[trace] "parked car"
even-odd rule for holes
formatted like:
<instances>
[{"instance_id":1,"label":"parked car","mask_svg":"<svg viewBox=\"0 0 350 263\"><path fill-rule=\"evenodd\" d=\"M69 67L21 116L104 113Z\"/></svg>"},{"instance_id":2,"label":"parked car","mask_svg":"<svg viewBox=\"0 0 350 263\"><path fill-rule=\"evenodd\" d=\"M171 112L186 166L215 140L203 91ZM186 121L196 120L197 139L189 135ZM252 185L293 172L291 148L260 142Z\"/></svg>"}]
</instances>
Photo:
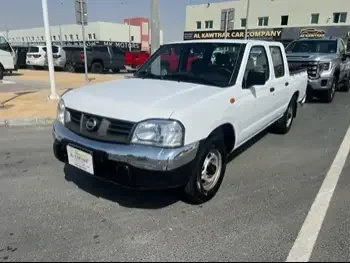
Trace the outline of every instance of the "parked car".
<instances>
[{"instance_id":1,"label":"parked car","mask_svg":"<svg viewBox=\"0 0 350 263\"><path fill-rule=\"evenodd\" d=\"M150 56L150 53L145 51L129 51L125 52L125 68L128 72L132 72L137 70L137 68L138 68L144 64Z\"/></svg>"},{"instance_id":2,"label":"parked car","mask_svg":"<svg viewBox=\"0 0 350 263\"><path fill-rule=\"evenodd\" d=\"M14 57L14 51L9 43L5 37L0 35L0 80L2 80L6 72L9 72L15 69L13 55Z\"/></svg>"},{"instance_id":3,"label":"parked car","mask_svg":"<svg viewBox=\"0 0 350 263\"><path fill-rule=\"evenodd\" d=\"M157 189L181 187L188 198L197 203L202 203L211 199L217 192L224 178L228 154L242 145L269 126L272 132L284 134L288 133L296 116L298 103L305 103L307 80L307 71L303 69L290 73L283 45L278 42L247 40L198 40L173 43L164 45L150 57L135 74L133 78L108 82L73 90L64 94L58 104L57 118L53 126L54 143L53 147L56 158L101 179L133 188L146 189ZM167 60L169 50L173 50L178 56L177 67L173 67L164 75L161 67L163 58ZM220 50L220 55L212 62L212 54ZM258 55L255 63L253 58Z\"/></svg>"},{"instance_id":4,"label":"parked car","mask_svg":"<svg viewBox=\"0 0 350 263\"><path fill-rule=\"evenodd\" d=\"M118 47L114 46L97 45L87 49L87 58L88 70L94 73L102 73L107 70L111 70L116 73L120 72L121 69L125 69L124 64L125 60L124 59L124 51ZM76 55L74 63L75 68L84 68L84 64L85 58L82 50L79 54L79 59Z\"/></svg>"},{"instance_id":5,"label":"parked car","mask_svg":"<svg viewBox=\"0 0 350 263\"><path fill-rule=\"evenodd\" d=\"M302 68L306 68L308 72L308 100L312 100L314 96L318 97L328 103L332 102L336 91L337 90L349 91L350 87L350 60L346 54L346 46L344 42L341 38L325 38L321 39L301 39L291 42L286 49L289 67L295 69Z\"/></svg>"},{"instance_id":6,"label":"parked car","mask_svg":"<svg viewBox=\"0 0 350 263\"><path fill-rule=\"evenodd\" d=\"M30 46L28 50L27 55L26 63L27 67L36 69L41 68L47 67L48 63L46 51L46 46L44 45L39 45L37 46ZM53 44L52 49L54 64L54 66L57 67L62 68L64 65L63 61L65 60L64 56L60 47Z\"/></svg>"}]
</instances>

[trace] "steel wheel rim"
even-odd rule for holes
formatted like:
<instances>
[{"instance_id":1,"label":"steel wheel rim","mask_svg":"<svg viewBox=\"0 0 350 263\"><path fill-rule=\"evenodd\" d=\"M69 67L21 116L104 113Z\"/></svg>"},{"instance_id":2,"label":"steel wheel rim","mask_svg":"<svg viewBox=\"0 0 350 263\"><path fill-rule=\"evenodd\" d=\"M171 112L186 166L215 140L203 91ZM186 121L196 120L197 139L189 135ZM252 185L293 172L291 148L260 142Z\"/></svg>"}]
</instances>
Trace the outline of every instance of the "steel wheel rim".
<instances>
[{"instance_id":1,"label":"steel wheel rim","mask_svg":"<svg viewBox=\"0 0 350 263\"><path fill-rule=\"evenodd\" d=\"M293 107L294 106L290 105L287 111L287 121L286 126L289 127L291 125L293 117Z\"/></svg>"},{"instance_id":2,"label":"steel wheel rim","mask_svg":"<svg viewBox=\"0 0 350 263\"><path fill-rule=\"evenodd\" d=\"M211 150L206 156L202 165L200 182L202 187L205 191L209 191L213 189L216 185L220 177L222 169L222 157L221 153L217 150Z\"/></svg>"}]
</instances>

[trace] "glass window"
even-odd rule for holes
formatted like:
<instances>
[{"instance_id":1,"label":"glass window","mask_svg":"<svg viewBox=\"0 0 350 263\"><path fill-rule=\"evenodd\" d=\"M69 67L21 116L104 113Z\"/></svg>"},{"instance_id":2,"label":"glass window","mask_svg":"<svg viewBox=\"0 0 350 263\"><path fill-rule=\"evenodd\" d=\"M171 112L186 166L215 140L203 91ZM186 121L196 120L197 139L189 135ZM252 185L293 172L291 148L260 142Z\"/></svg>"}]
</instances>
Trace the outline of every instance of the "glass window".
<instances>
[{"instance_id":1,"label":"glass window","mask_svg":"<svg viewBox=\"0 0 350 263\"><path fill-rule=\"evenodd\" d=\"M197 29L201 29L201 21L197 21L196 24Z\"/></svg>"},{"instance_id":2,"label":"glass window","mask_svg":"<svg viewBox=\"0 0 350 263\"><path fill-rule=\"evenodd\" d=\"M267 55L266 51L264 46L255 46L251 48L248 60L245 71L243 82L243 86L246 87L246 82L248 75L249 72L252 71L262 72L265 73L266 80L268 80L270 76L270 72Z\"/></svg>"},{"instance_id":3,"label":"glass window","mask_svg":"<svg viewBox=\"0 0 350 263\"><path fill-rule=\"evenodd\" d=\"M32 47L29 47L28 53L38 53L39 52L39 48L35 46L30 46Z\"/></svg>"},{"instance_id":4,"label":"glass window","mask_svg":"<svg viewBox=\"0 0 350 263\"><path fill-rule=\"evenodd\" d=\"M246 18L242 18L241 21L241 27L246 27Z\"/></svg>"},{"instance_id":5,"label":"glass window","mask_svg":"<svg viewBox=\"0 0 350 263\"><path fill-rule=\"evenodd\" d=\"M285 26L288 25L289 16L287 15L283 15L285 16L281 16L281 25Z\"/></svg>"},{"instance_id":6,"label":"glass window","mask_svg":"<svg viewBox=\"0 0 350 263\"><path fill-rule=\"evenodd\" d=\"M319 14L317 13L313 14L311 14L311 24L318 24L319 20Z\"/></svg>"},{"instance_id":7,"label":"glass window","mask_svg":"<svg viewBox=\"0 0 350 263\"><path fill-rule=\"evenodd\" d=\"M52 53L58 53L59 52L59 48L56 46L52 46ZM45 47L43 47L43 49L46 53L47 52L47 48Z\"/></svg>"},{"instance_id":8,"label":"glass window","mask_svg":"<svg viewBox=\"0 0 350 263\"><path fill-rule=\"evenodd\" d=\"M213 21L212 20L210 21L205 21L205 28L208 29L212 29L213 27Z\"/></svg>"},{"instance_id":9,"label":"glass window","mask_svg":"<svg viewBox=\"0 0 350 263\"><path fill-rule=\"evenodd\" d=\"M94 46L93 48L93 52L107 52L108 54L108 47L106 46Z\"/></svg>"},{"instance_id":10,"label":"glass window","mask_svg":"<svg viewBox=\"0 0 350 263\"><path fill-rule=\"evenodd\" d=\"M145 78L162 79L173 81L178 81L195 83L220 87L226 87L231 85L235 82L241 62L243 53L245 48L245 44L233 43L183 43L179 44L169 44L161 46L143 66L135 73L135 77Z\"/></svg>"},{"instance_id":11,"label":"glass window","mask_svg":"<svg viewBox=\"0 0 350 263\"><path fill-rule=\"evenodd\" d=\"M347 18L347 13L345 12L341 13L334 13L333 16L333 23L345 23Z\"/></svg>"},{"instance_id":12,"label":"glass window","mask_svg":"<svg viewBox=\"0 0 350 263\"><path fill-rule=\"evenodd\" d=\"M285 75L284 64L281 48L277 46L272 46L270 47L270 51L272 58L272 60L274 68L275 77L278 78L282 77Z\"/></svg>"},{"instance_id":13,"label":"glass window","mask_svg":"<svg viewBox=\"0 0 350 263\"><path fill-rule=\"evenodd\" d=\"M124 54L124 53L120 48L115 46L116 47L112 47L112 50L114 54Z\"/></svg>"},{"instance_id":14,"label":"glass window","mask_svg":"<svg viewBox=\"0 0 350 263\"><path fill-rule=\"evenodd\" d=\"M336 53L337 51L337 41L335 40L300 40L292 42L286 49L286 52L289 53Z\"/></svg>"},{"instance_id":15,"label":"glass window","mask_svg":"<svg viewBox=\"0 0 350 263\"><path fill-rule=\"evenodd\" d=\"M0 36L0 50L4 51L11 52L12 50L9 44L3 36Z\"/></svg>"},{"instance_id":16,"label":"glass window","mask_svg":"<svg viewBox=\"0 0 350 263\"><path fill-rule=\"evenodd\" d=\"M259 17L258 20L258 26L268 26L268 22L269 18L267 17Z\"/></svg>"}]
</instances>

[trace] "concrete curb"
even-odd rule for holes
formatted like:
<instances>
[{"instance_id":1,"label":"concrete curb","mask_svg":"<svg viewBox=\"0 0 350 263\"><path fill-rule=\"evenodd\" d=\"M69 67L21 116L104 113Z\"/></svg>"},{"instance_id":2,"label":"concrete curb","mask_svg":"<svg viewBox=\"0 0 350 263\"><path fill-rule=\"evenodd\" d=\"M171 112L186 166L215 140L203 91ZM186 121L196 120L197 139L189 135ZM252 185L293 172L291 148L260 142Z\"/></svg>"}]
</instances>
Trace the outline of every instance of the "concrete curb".
<instances>
[{"instance_id":1,"label":"concrete curb","mask_svg":"<svg viewBox=\"0 0 350 263\"><path fill-rule=\"evenodd\" d=\"M48 117L45 117L41 118L36 118L16 119L0 119L0 127L5 127L9 128L14 127L33 127L48 126L52 125L55 119L56 118Z\"/></svg>"}]
</instances>

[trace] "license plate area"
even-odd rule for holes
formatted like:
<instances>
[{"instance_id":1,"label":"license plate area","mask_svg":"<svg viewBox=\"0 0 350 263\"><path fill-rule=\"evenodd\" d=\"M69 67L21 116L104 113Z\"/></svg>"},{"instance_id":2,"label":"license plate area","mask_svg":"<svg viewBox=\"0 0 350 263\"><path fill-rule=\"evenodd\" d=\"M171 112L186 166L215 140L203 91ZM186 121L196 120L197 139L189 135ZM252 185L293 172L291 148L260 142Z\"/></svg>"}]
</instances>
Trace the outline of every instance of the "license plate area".
<instances>
[{"instance_id":1,"label":"license plate area","mask_svg":"<svg viewBox=\"0 0 350 263\"><path fill-rule=\"evenodd\" d=\"M69 144L65 147L67 148L68 162L71 165L75 167L92 175L94 175L94 168L93 155L92 151L87 150L77 146L70 144Z\"/></svg>"}]
</instances>

